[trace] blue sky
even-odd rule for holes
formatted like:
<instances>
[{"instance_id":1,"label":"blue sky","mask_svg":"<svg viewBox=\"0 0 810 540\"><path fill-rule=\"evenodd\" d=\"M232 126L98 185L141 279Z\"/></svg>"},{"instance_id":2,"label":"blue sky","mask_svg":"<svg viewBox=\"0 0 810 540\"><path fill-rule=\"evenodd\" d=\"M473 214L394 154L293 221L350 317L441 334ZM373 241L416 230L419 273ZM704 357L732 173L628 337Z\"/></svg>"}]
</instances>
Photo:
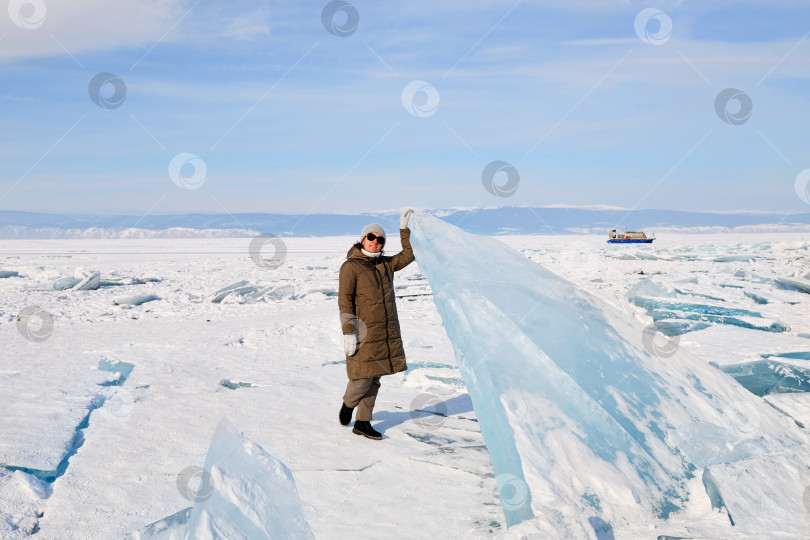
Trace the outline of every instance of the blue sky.
<instances>
[{"instance_id":1,"label":"blue sky","mask_svg":"<svg viewBox=\"0 0 810 540\"><path fill-rule=\"evenodd\" d=\"M519 205L598 205L702 211L749 210L807 212L810 208L796 193L796 177L810 166L810 38L810 3L797 1L680 1L580 0L351 2L337 11L333 22L340 28L353 8L360 22L347 36L332 35L321 21L326 2L181 1L13 0L0 23L2 154L0 161L0 209L63 213L152 214L183 212L364 212L406 207L431 208ZM510 163L520 175L518 188L508 197L493 196L482 184L482 169L495 159ZM112 73L127 85L122 105L112 108L99 107L89 96L89 83L99 73ZM752 103L750 118L736 125L721 120L714 99L726 88L738 88ZM168 166L178 154L199 156L179 169L173 182ZM414 80L431 86L403 100L402 92ZM101 85L101 103L113 95L113 84ZM725 110L734 115L742 102L731 100ZM506 182L505 172L494 177L495 185Z\"/></svg>"}]
</instances>

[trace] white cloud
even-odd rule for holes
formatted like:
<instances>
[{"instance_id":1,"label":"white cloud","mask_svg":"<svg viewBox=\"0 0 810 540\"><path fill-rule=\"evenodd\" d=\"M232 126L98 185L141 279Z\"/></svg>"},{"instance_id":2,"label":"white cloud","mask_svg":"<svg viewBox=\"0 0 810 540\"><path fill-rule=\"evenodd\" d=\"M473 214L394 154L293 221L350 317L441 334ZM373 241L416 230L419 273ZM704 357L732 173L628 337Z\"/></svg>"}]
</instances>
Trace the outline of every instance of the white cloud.
<instances>
[{"instance_id":1,"label":"white cloud","mask_svg":"<svg viewBox=\"0 0 810 540\"><path fill-rule=\"evenodd\" d=\"M22 19L43 15L40 25L30 29L22 28L12 20L12 15L18 15L12 7L12 13L0 14L0 34L3 38L0 59L20 59L68 53L74 55L96 50L113 48L152 45L168 33L163 39L169 42L177 37L171 30L194 4L181 0L117 0L113 2L98 0L82 0L60 1L29 0L21 3ZM40 11L35 11L38 4Z\"/></svg>"},{"instance_id":2,"label":"white cloud","mask_svg":"<svg viewBox=\"0 0 810 540\"><path fill-rule=\"evenodd\" d=\"M731 81L756 82L783 77L806 79L809 75L806 67L810 61L810 50L805 47L796 47L797 38L778 42L730 43L713 43L679 40L670 40L665 47L653 47L637 41L637 45L617 44L615 48L599 50L598 54L582 55L540 64L516 66L510 69L514 75L537 77L567 86L590 87L601 76L613 69L603 85L608 86L621 82L641 82L671 87L678 86L706 85L706 79L713 85L725 84Z\"/></svg>"},{"instance_id":3,"label":"white cloud","mask_svg":"<svg viewBox=\"0 0 810 540\"><path fill-rule=\"evenodd\" d=\"M606 46L604 45L639 45L639 40L635 37L631 38L614 38L592 39L588 39L572 40L560 42L560 45L566 46L579 47Z\"/></svg>"},{"instance_id":4,"label":"white cloud","mask_svg":"<svg viewBox=\"0 0 810 540\"><path fill-rule=\"evenodd\" d=\"M270 35L270 29L266 21L266 15L258 11L251 14L238 17L231 23L223 34L224 36L239 40L250 40L256 37Z\"/></svg>"}]
</instances>

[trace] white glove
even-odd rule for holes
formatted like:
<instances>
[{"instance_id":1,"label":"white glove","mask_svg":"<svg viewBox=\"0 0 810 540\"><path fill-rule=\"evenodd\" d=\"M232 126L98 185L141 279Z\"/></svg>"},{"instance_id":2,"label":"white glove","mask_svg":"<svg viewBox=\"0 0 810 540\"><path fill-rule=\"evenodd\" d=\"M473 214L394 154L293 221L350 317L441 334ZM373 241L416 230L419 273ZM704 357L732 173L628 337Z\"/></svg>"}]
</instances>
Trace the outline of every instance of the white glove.
<instances>
[{"instance_id":1,"label":"white glove","mask_svg":"<svg viewBox=\"0 0 810 540\"><path fill-rule=\"evenodd\" d=\"M358 347L358 339L355 333L349 334L344 334L344 351L347 356L352 356L356 354Z\"/></svg>"},{"instance_id":2,"label":"white glove","mask_svg":"<svg viewBox=\"0 0 810 540\"><path fill-rule=\"evenodd\" d=\"M412 209L408 209L402 214L400 222L400 229L407 229L409 220L413 212Z\"/></svg>"}]
</instances>

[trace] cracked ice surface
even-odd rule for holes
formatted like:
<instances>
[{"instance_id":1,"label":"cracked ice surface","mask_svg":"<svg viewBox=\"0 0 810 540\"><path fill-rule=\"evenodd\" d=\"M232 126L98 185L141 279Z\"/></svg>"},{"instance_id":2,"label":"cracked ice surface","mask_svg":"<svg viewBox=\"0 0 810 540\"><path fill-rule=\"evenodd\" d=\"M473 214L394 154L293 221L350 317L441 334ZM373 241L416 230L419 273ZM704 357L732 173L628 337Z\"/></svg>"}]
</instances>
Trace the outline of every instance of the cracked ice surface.
<instances>
[{"instance_id":1,"label":"cracked ice surface","mask_svg":"<svg viewBox=\"0 0 810 540\"><path fill-rule=\"evenodd\" d=\"M83 366L67 365L58 361L57 349L53 349L54 358L43 361L32 356L22 356L15 358L5 358L0 369L3 399L0 403L0 464L42 471L54 471L70 450L76 429L87 416L111 391L100 385L117 380L117 375ZM15 339L14 335L6 335L6 339ZM56 345L58 338L50 346Z\"/></svg>"},{"instance_id":2,"label":"cracked ice surface","mask_svg":"<svg viewBox=\"0 0 810 540\"><path fill-rule=\"evenodd\" d=\"M116 414L105 414L107 403L92 413L82 445L46 499L30 503L23 488L0 491L0 522L8 509L15 513L8 518L21 523L32 516L24 507L43 511L36 539L118 538L192 505L177 489L178 474L189 466L202 466L217 420L226 415L249 437L292 470L307 519L317 539L485 537L505 529L488 455L464 387L419 375L456 371L451 347L428 295L427 285L414 264L397 274L397 294L418 293L398 302L404 342L414 366L410 372L384 378L372 423L386 435L384 441L369 441L337 423L337 413L347 381L336 296L338 270L355 238L285 239L290 249L285 265L274 271L258 267L248 255L249 240L236 239L211 242L5 242L0 248L22 254L12 268L29 277L0 281L4 302L0 307L0 339L17 363L0 365L0 382L8 381L4 369L13 367L27 378L27 394L0 394L0 406L37 416L37 409L49 409L59 384L75 397L97 388L130 396ZM78 264L107 276L158 276L160 281L126 284L77 293L40 289L39 283L70 273ZM269 302L220 304L205 301L210 292L243 280L275 290L292 284L301 294ZM13 319L24 306L36 304L54 315L54 334L44 343L30 343L18 333ZM102 359L111 366L136 365L122 386L77 385L87 372L101 377L100 382L119 380L116 373L98 370ZM411 403L423 396L440 401L448 415L432 425L411 411ZM143 292L155 294L163 300L123 310L112 305L113 298ZM219 384L223 380L252 384L234 391ZM386 248L398 252L397 241L393 237ZM30 423L13 427L22 433L32 427ZM29 433L32 445L42 433Z\"/></svg>"},{"instance_id":3,"label":"cracked ice surface","mask_svg":"<svg viewBox=\"0 0 810 540\"><path fill-rule=\"evenodd\" d=\"M337 273L353 237L285 238L289 254L279 269L258 268L249 255L249 239L181 240L38 240L0 241L0 267L21 276L0 280L0 342L5 353L0 368L0 410L22 418L10 431L0 430L0 443L9 435L51 454L37 421L102 391L124 396L113 414L105 414L113 396L92 413L83 444L45 500L30 489L36 479L19 471L0 480L0 522L22 524L10 537L25 536L40 511L38 539L117 538L192 505L176 488L178 473L188 466L202 466L217 420L226 415L244 434L288 465L294 475L307 520L318 540L353 538L517 538L528 521L507 530L497 487L508 505L520 503L520 484L497 479L449 341L418 261L396 275L398 306L409 371L383 379L373 422L386 438L368 442L337 423L337 408L347 382L336 300ZM607 247L604 236L503 236L498 240L646 325L653 322L645 310L628 302L623 295L647 275L667 290L722 299L719 304L752 310L792 328L777 334L717 323L680 336L680 349L722 366L780 357L800 361L810 349L810 295L773 285L776 276L808 280L810 246L806 235L778 234L763 243L758 235L660 235L652 249ZM730 524L726 513L713 510L699 468L687 483L687 508L652 528L644 513L622 528L612 523L616 538L648 540L659 534L696 538L763 538ZM797 486L810 486L806 469L765 464L764 468L780 475L758 484L749 482L737 493L768 492L776 482L786 491L785 506L775 509L752 498L743 508L723 497L732 514L771 515L776 524L770 537L805 539L810 528ZM206 301L212 291L243 280L262 287L294 286L298 296L254 304L217 304ZM15 316L28 305L39 305L55 317L54 334L44 343L32 343L16 332ZM810 393L750 395L790 420L810 427ZM767 434L770 417L747 416L744 407L715 424L734 428L741 442ZM79 267L101 272L100 288L88 291L57 291L43 286ZM98 370L102 357L136 365L122 386L101 387L96 382L117 380L117 374ZM161 300L123 310L112 303L120 295L156 294ZM69 439L81 417L57 416L45 425L65 430L55 446ZM570 456L571 469L598 483L604 478L577 455ZM612 526L595 513L587 519L590 538ZM553 493L547 508L562 514L566 508ZM234 391L220 385L222 379L252 384ZM746 253L757 258L725 262L714 259ZM390 234L386 252L399 251L397 234ZM4 391L14 379L27 381L12 392ZM726 475L712 469L712 477L721 485ZM755 459L736 462L755 471ZM679 430L685 435L701 427L686 425ZM758 305L746 292L768 300ZM587 499L606 505L589 491ZM779 535L788 524L796 530ZM711 390L712 379L700 381Z\"/></svg>"},{"instance_id":4,"label":"cracked ice surface","mask_svg":"<svg viewBox=\"0 0 810 540\"><path fill-rule=\"evenodd\" d=\"M739 533L762 534L776 530L795 534L808 524L801 498L808 479L808 455L805 436L794 423L700 359L680 351L665 362L646 351L641 345L642 325L491 238L472 235L422 212L414 214L412 240L420 268L428 279L476 411L502 493L502 502L508 523L556 537L589 538L596 534L591 516L608 523L617 531L644 523L667 529L666 518L686 508L696 468L710 467ZM754 473L753 481L769 489L753 504L744 486L746 468ZM774 491L772 471L792 471L794 480ZM744 422L756 418L755 429Z\"/></svg>"}]
</instances>

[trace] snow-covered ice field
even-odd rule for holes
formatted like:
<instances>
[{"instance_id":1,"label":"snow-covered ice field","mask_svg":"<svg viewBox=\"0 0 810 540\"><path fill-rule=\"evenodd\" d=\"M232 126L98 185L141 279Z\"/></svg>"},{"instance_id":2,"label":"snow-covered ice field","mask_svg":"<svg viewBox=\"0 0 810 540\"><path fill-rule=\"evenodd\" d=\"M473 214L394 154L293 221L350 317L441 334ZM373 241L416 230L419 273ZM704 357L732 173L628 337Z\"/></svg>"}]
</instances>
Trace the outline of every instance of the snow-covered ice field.
<instances>
[{"instance_id":1,"label":"snow-covered ice field","mask_svg":"<svg viewBox=\"0 0 810 540\"><path fill-rule=\"evenodd\" d=\"M25 240L0 242L0 278L0 344L0 521L0 538L23 538L35 532L38 538L117 538L190 506L189 493L177 485L188 467L202 467L213 431L223 417L292 470L308 522L317 538L452 538L497 536L506 530L495 479L471 403L418 261L396 275L398 306L409 371L383 379L373 423L386 436L379 442L355 436L336 421L346 380L336 296L338 270L354 237L286 238L287 256L278 268L259 267L248 254L250 239L161 240ZM783 414L810 428L810 288L810 235L769 235L671 235L658 239L653 246L607 246L604 236L506 236L499 239L534 261L645 323L659 322L679 334L674 345L737 376ZM54 290L53 283L91 282L98 271L97 290ZM263 289L242 289L248 296L213 294L244 280ZM30 316L27 328L16 319L36 305L41 316ZM149 294L158 298L133 307L124 302ZM390 235L389 253L400 250L395 235ZM694 513L671 519L696 519ZM263 302L249 301L264 292Z\"/></svg>"}]
</instances>

